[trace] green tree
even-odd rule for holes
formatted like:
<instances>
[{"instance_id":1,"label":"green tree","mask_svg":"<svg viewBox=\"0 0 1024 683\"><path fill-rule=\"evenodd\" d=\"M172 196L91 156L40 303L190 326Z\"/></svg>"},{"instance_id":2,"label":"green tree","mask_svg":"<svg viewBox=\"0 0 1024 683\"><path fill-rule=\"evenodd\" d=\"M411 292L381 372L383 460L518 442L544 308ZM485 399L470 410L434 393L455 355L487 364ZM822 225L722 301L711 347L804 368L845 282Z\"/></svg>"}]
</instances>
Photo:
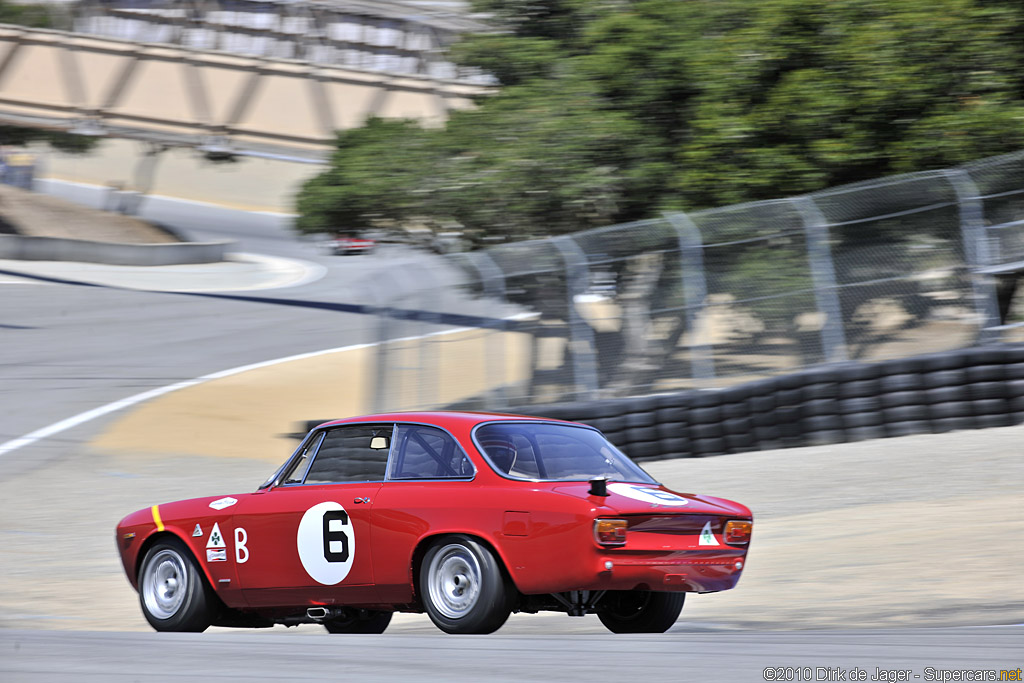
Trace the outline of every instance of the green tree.
<instances>
[{"instance_id":1,"label":"green tree","mask_svg":"<svg viewBox=\"0 0 1024 683\"><path fill-rule=\"evenodd\" d=\"M35 28L52 28L53 24L48 6L41 4L28 4L5 2L0 0L0 23L17 25Z\"/></svg>"},{"instance_id":2,"label":"green tree","mask_svg":"<svg viewBox=\"0 0 1024 683\"><path fill-rule=\"evenodd\" d=\"M657 216L664 209L693 209L787 196L893 173L940 168L1024 146L1024 4L993 0L655 0L596 2L590 0L477 0L474 9L491 14L494 33L466 36L453 50L454 59L494 74L502 87L473 111L455 113L445 129L424 131L411 124L368 123L366 131L342 133L331 169L305 186L299 200L301 230L364 226L368 219L458 225L475 233L517 237L575 231L591 226Z\"/></svg>"}]
</instances>

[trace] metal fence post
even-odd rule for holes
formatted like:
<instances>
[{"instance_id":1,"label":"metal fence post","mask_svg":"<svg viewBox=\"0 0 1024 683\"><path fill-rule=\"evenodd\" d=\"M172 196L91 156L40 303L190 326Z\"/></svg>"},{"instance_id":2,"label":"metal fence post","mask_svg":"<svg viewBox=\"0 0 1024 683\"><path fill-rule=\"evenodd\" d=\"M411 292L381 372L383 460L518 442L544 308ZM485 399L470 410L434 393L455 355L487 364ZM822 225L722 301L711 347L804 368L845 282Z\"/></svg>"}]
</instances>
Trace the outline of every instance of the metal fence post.
<instances>
[{"instance_id":1,"label":"metal fence post","mask_svg":"<svg viewBox=\"0 0 1024 683\"><path fill-rule=\"evenodd\" d=\"M507 375L505 348L505 333L508 327L505 321L502 319L494 322L490 329L494 331L489 335L486 343L488 356L485 364L488 375L487 384L493 388L484 394L484 408L491 409L507 405L506 381ZM484 296L502 303L507 303L504 273L494 260L484 250L466 253L465 259L479 275L483 290Z\"/></svg>"},{"instance_id":2,"label":"metal fence post","mask_svg":"<svg viewBox=\"0 0 1024 683\"><path fill-rule=\"evenodd\" d=\"M374 304L373 308L376 319L376 342L374 346L375 370L372 391L372 412L380 413L389 411L390 392L388 386L389 378L389 367L387 341L390 335L390 309L380 305L380 299L376 289L371 289L371 295Z\"/></svg>"},{"instance_id":3,"label":"metal fence post","mask_svg":"<svg viewBox=\"0 0 1024 683\"><path fill-rule=\"evenodd\" d=\"M848 360L847 350L840 303L838 298L834 267L828 240L828 223L824 215L810 196L801 196L792 199L801 216L804 228L816 302L819 312L825 316L821 331L821 342L826 362L838 362Z\"/></svg>"},{"instance_id":4,"label":"metal fence post","mask_svg":"<svg viewBox=\"0 0 1024 683\"><path fill-rule=\"evenodd\" d=\"M991 276L984 274L981 270L991 265L991 257L984 217L984 210L978 189L969 173L961 168L943 170L944 174L957 194L964 251L974 296L974 307L981 320L979 335L979 342L986 343L998 340L998 331L994 329L1001 324L996 289Z\"/></svg>"},{"instance_id":5,"label":"metal fence post","mask_svg":"<svg viewBox=\"0 0 1024 683\"><path fill-rule=\"evenodd\" d=\"M554 246L560 251L566 266L566 291L570 333L569 346L573 361L573 371L574 393L590 399L596 395L599 385L597 375L595 352L596 347L593 330L577 311L575 303L575 296L584 292L589 285L589 268L586 254L570 236L566 235L550 239Z\"/></svg>"},{"instance_id":6,"label":"metal fence post","mask_svg":"<svg viewBox=\"0 0 1024 683\"><path fill-rule=\"evenodd\" d=\"M436 278L432 267L414 263L413 267L423 273L425 277L422 282L417 282L411 276L411 270L406 272L415 283L414 288L417 293L417 309L409 312L419 324L414 325L411 340L416 344L418 352L418 367L416 373L418 409L427 409L435 402L437 393L441 388L438 376L438 369L436 341L431 327L440 325L441 317L436 311L428 310L431 302L441 306L440 299L444 293Z\"/></svg>"},{"instance_id":7,"label":"metal fence post","mask_svg":"<svg viewBox=\"0 0 1024 683\"><path fill-rule=\"evenodd\" d=\"M676 230L680 253L682 287L686 304L686 327L691 336L690 354L693 379L710 380L715 378L715 371L712 346L706 335L700 335L697 329L700 318L705 309L707 294L706 277L703 260L703 247L701 233L689 216L681 212L663 214L665 218ZM703 336L703 341L696 341Z\"/></svg>"}]
</instances>

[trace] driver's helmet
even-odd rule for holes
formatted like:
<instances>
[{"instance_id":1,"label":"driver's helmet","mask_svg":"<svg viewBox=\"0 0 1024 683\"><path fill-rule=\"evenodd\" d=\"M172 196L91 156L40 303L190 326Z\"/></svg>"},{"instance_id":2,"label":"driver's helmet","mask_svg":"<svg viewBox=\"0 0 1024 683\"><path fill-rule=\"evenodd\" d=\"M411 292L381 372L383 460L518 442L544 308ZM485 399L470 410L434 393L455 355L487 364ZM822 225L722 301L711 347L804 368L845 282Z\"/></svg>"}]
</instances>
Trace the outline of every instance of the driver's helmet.
<instances>
[{"instance_id":1,"label":"driver's helmet","mask_svg":"<svg viewBox=\"0 0 1024 683\"><path fill-rule=\"evenodd\" d=\"M502 473L507 473L511 471L515 464L517 453L516 447L510 438L503 436L497 436L480 443L484 451L497 470Z\"/></svg>"}]
</instances>

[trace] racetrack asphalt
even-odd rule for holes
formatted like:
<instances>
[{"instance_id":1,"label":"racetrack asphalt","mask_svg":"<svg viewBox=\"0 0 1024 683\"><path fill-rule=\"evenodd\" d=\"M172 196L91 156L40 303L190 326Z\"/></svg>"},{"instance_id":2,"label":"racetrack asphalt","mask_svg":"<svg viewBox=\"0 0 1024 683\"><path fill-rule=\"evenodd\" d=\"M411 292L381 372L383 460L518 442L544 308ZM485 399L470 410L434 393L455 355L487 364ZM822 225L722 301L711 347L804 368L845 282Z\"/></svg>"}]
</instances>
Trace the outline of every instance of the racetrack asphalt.
<instances>
[{"instance_id":1,"label":"racetrack asphalt","mask_svg":"<svg viewBox=\"0 0 1024 683\"><path fill-rule=\"evenodd\" d=\"M599 669L614 678L648 674L679 680L712 678L733 651L744 664L730 680L764 680L762 665L839 666L841 654L869 666L933 665L927 657L984 668L1021 665L1003 654L1024 650L1020 628L930 629L920 627L1024 623L1024 583L1018 579L1024 556L1024 465L1019 455L1024 427L890 439L837 446L652 463L646 468L672 488L734 498L751 506L757 518L748 569L736 590L690 598L678 625L662 639L606 637L596 618L571 619L561 615L515 615L497 636L468 640L439 636L424 616L397 616L388 637L323 640L319 627L240 633L217 629L200 636L110 632L148 630L111 544L114 523L128 512L167 500L252 490L287 453L288 441L251 457L219 458L212 454L106 449L95 443L100 434L118 429L119 415L110 415L0 457L0 629L1 652L0 669L3 681L68 677L77 680L171 677L170 661L213 678L273 676L278 664L298 679L345 667L374 681L408 676L403 652L416 652L441 670L468 648L465 670L437 678L415 662L410 670L426 680L524 679L592 680ZM0 369L0 441L137 392L276 357L374 340L369 316L230 301L96 287L19 283L4 285L4 359ZM282 292L286 296L351 301L358 286L396 267L390 256L334 261L308 255L329 269L325 279ZM135 665L127 654L138 649L159 650L162 667L155 676ZM264 381L258 373L242 374L237 391L251 392ZM309 653L309 673L295 669L292 652ZM791 629L833 629L818 636L787 633ZM25 633L25 626L63 632ZM623 659L601 663L610 653ZM282 250L294 259L296 246Z\"/></svg>"},{"instance_id":2,"label":"racetrack asphalt","mask_svg":"<svg viewBox=\"0 0 1024 683\"><path fill-rule=\"evenodd\" d=\"M517 683L521 681L725 681L736 683L775 681L855 681L858 670L869 681L953 680L954 673L967 671L1020 672L1024 626L997 628L910 629L865 631L685 632L660 635L545 635L437 636L404 635L360 636L323 634L297 638L281 632L190 634L0 631L0 677L7 683L46 681L99 682L129 680L166 681L191 680L234 681L275 680L308 681L334 680Z\"/></svg>"}]
</instances>

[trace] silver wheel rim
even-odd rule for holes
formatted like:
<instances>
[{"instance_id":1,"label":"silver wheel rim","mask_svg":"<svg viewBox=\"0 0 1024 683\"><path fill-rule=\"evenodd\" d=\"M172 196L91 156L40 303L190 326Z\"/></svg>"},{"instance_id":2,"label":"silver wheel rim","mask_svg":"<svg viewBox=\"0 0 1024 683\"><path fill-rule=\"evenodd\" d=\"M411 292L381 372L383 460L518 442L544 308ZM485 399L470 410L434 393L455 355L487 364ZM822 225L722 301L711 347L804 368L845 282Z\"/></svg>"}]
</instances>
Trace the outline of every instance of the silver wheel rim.
<instances>
[{"instance_id":1,"label":"silver wheel rim","mask_svg":"<svg viewBox=\"0 0 1024 683\"><path fill-rule=\"evenodd\" d=\"M184 560L179 553L169 549L160 550L147 564L143 584L143 596L147 610L156 619L167 619L172 617L178 612L185 600L188 581L188 571Z\"/></svg>"},{"instance_id":2,"label":"silver wheel rim","mask_svg":"<svg viewBox=\"0 0 1024 683\"><path fill-rule=\"evenodd\" d=\"M428 592L432 604L445 618L458 619L465 617L477 603L481 587L481 571L479 563L474 554L463 545L452 544L443 547L432 559L428 570Z\"/></svg>"}]
</instances>

